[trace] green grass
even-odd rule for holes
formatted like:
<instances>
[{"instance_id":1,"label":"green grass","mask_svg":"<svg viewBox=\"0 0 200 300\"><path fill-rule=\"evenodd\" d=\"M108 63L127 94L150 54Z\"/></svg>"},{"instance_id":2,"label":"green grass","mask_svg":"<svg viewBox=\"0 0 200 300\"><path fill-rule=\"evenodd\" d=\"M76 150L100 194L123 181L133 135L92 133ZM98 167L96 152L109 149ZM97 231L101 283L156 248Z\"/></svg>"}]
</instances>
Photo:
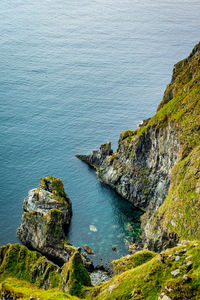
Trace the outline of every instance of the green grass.
<instances>
[{"instance_id":1,"label":"green grass","mask_svg":"<svg viewBox=\"0 0 200 300\"><path fill-rule=\"evenodd\" d=\"M158 299L158 297L162 291L172 299L178 299L182 300L187 299L200 299L200 266L199 261L200 247L200 243L189 242L185 245L170 249L161 254L155 254L153 258L146 262L145 262L138 266L126 271L119 275L117 275L110 281L102 285L96 287L91 294L91 299L95 298L99 300L130 299L134 291L134 299L142 299L153 300ZM177 269L180 269L180 275L174 278L171 272ZM192 279L187 283L183 283L183 275L185 274ZM191 260L193 264L191 270L187 270L186 263ZM177 261L175 259L176 255L181 258ZM166 289L167 286L168 292Z\"/></svg>"},{"instance_id":2,"label":"green grass","mask_svg":"<svg viewBox=\"0 0 200 300\"><path fill-rule=\"evenodd\" d=\"M30 299L30 297L32 297L36 299L45 300L63 300L67 299L72 300L78 300L79 298L70 295L62 292L57 289L51 289L44 291L46 290L39 289L35 286L25 281L19 280L15 278L11 277L5 280L1 283L0 284L0 294L5 291L11 295L12 297L13 295L19 299Z\"/></svg>"},{"instance_id":3,"label":"green grass","mask_svg":"<svg viewBox=\"0 0 200 300\"><path fill-rule=\"evenodd\" d=\"M134 254L130 255L128 255L117 260L112 261L111 265L113 269L114 275L117 275L123 273L123 272L136 267L150 260L157 255L155 253L148 250L141 250L143 251L139 251Z\"/></svg>"}]
</instances>

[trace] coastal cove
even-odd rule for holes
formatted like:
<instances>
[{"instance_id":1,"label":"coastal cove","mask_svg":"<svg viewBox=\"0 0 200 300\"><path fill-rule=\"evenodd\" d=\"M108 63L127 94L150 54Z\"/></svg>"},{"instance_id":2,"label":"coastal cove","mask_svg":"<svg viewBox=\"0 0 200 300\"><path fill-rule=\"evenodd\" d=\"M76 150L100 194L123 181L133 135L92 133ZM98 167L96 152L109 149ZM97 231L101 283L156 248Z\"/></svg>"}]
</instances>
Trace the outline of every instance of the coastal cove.
<instances>
[{"instance_id":1,"label":"coastal cove","mask_svg":"<svg viewBox=\"0 0 200 300\"><path fill-rule=\"evenodd\" d=\"M96 172L75 158L76 153L89 153L105 141L112 141L112 147L116 150L118 137L123 130L135 129L141 120L152 116L161 100L166 85L170 80L173 64L187 56L198 40L200 26L198 1L177 1L175 8L171 1L154 2L147 0L145 5L135 1L109 1L103 4L99 1L90 2L86 1L36 1L32 3L19 0L8 2L3 0L0 21L2 35L0 51L2 66L0 70L1 124L1 152L0 245L17 242L16 230L20 223L22 213L21 204L29 190L38 186L41 177L51 175L62 179L66 191L72 202L73 215L67 236L68 240L76 246L90 245L95 254L93 258L95 263L108 263L112 260L127 254L126 240L140 233L140 212L131 208L133 206L96 179ZM117 248L116 252L112 251L113 245Z\"/></svg>"}]
</instances>

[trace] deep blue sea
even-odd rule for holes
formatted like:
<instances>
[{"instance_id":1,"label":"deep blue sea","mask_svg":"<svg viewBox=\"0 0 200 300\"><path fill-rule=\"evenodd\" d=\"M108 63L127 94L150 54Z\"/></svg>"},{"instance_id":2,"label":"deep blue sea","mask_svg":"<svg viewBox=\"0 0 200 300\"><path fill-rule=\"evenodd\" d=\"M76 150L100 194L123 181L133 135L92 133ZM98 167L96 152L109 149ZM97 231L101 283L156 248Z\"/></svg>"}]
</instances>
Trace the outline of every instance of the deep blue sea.
<instances>
[{"instance_id":1,"label":"deep blue sea","mask_svg":"<svg viewBox=\"0 0 200 300\"><path fill-rule=\"evenodd\" d=\"M77 246L89 245L95 252L94 263L107 262L128 253L125 245L127 237L131 235L129 223L133 224L133 230L136 234L139 229L138 211L133 210L130 205L97 180L95 172L75 157L75 153L84 154L98 148L101 143L111 140L115 151L119 135L123 130L134 129L140 121L153 115L161 99L166 85L170 80L174 63L188 55L194 46L200 39L200 0L105 0L33 0L1 0L0 7L0 161L0 244L17 242L16 230L20 222L22 211L22 202L29 189L36 187L41 177L50 175L62 178L66 191L73 202L73 217L67 238ZM88 225L95 225L98 231L91 232ZM112 252L112 246L117 246L118 252Z\"/></svg>"}]
</instances>

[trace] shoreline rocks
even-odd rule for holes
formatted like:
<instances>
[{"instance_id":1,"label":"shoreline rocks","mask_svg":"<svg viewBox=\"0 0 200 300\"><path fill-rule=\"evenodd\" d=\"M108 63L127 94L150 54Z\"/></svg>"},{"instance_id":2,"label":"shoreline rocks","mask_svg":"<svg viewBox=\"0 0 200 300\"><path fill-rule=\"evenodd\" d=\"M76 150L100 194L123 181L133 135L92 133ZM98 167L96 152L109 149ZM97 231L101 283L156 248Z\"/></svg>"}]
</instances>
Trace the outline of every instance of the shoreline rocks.
<instances>
[{"instance_id":1,"label":"shoreline rocks","mask_svg":"<svg viewBox=\"0 0 200 300\"><path fill-rule=\"evenodd\" d=\"M94 253L92 249L87 245L84 245L84 249L88 254L93 255Z\"/></svg>"}]
</instances>

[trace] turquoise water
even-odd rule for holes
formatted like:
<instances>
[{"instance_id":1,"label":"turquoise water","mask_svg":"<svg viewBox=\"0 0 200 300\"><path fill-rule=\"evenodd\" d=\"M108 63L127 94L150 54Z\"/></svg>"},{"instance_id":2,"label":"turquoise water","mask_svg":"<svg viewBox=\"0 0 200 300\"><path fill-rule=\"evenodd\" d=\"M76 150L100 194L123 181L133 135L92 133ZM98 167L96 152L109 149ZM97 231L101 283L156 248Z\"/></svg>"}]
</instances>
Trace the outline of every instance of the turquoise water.
<instances>
[{"instance_id":1,"label":"turquoise water","mask_svg":"<svg viewBox=\"0 0 200 300\"><path fill-rule=\"evenodd\" d=\"M115 150L120 132L127 129L134 129L141 120L150 117L154 112L162 97L166 84L170 81L173 64L188 55L194 45L199 41L200 23L200 2L196 0L167 1L149 0L144 1L124 0L99 0L93 1L81 0L37 0L33 1L11 0L1 0L0 19L0 119L1 123L0 140L1 165L0 196L0 243L17 242L16 229L19 225L22 212L21 204L29 189L38 186L40 177L51 175L62 179L73 204L73 217L68 236L69 240L77 246L87 244L92 247L95 253L95 263L109 261L127 253L124 239L131 235L129 223L133 223L133 232L138 232L138 211L131 210L131 206L97 180L95 172L73 156L78 153L88 153L106 141L112 141ZM97 226L98 232L93 232L88 228L91 224ZM116 245L118 252L112 252L111 247Z\"/></svg>"}]
</instances>

